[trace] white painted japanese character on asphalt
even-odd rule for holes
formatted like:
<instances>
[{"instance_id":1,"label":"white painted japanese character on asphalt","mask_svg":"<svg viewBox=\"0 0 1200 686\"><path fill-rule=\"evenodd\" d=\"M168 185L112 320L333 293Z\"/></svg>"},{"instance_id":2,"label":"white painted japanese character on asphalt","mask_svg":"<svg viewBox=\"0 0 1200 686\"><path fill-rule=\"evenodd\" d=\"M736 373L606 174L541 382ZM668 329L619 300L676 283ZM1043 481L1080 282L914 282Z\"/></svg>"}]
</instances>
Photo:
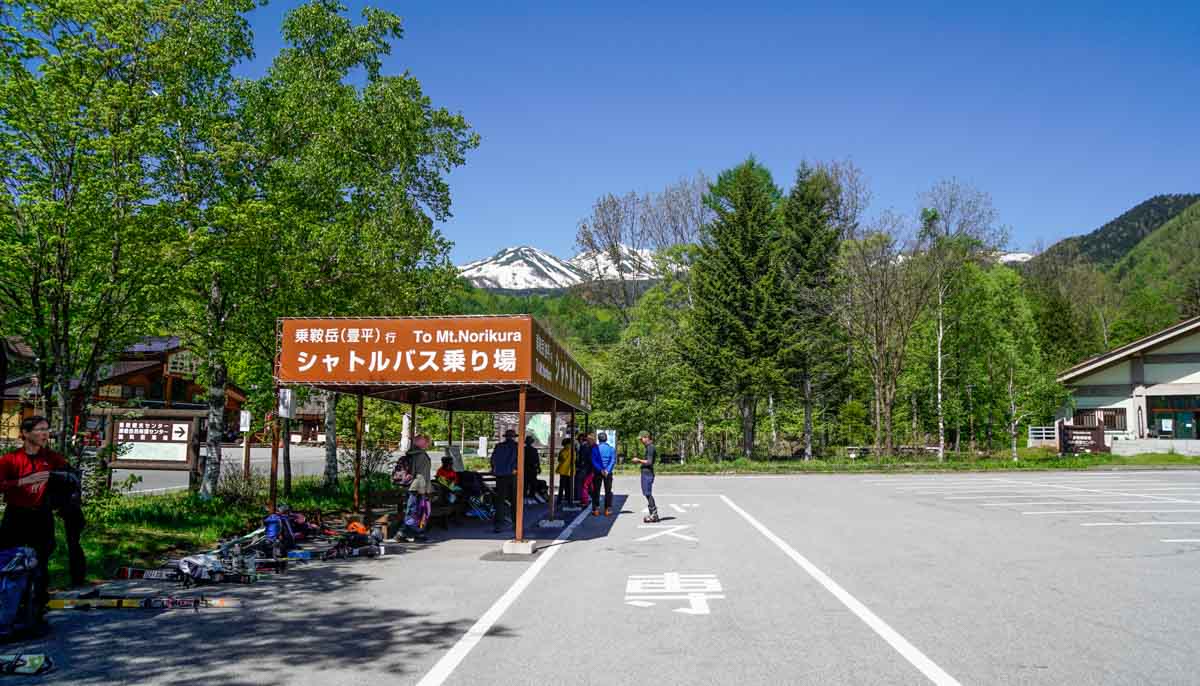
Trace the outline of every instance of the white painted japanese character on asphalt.
<instances>
[{"instance_id":1,"label":"white painted japanese character on asphalt","mask_svg":"<svg viewBox=\"0 0 1200 686\"><path fill-rule=\"evenodd\" d=\"M715 574L683 574L675 572L668 572L663 574L647 575L629 575L624 596L626 604L642 608L654 606L657 602L666 600L687 601L688 606L674 608L674 612L693 615L705 615L710 614L709 600L725 599L720 581Z\"/></svg>"}]
</instances>

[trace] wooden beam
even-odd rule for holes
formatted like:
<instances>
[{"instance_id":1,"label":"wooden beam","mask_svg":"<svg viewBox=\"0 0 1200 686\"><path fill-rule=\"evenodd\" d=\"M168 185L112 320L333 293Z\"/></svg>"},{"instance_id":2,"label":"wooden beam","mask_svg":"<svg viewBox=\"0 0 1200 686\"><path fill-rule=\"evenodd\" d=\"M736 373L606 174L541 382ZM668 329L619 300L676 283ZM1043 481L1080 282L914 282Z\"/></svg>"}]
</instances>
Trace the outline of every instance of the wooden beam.
<instances>
[{"instance_id":1,"label":"wooden beam","mask_svg":"<svg viewBox=\"0 0 1200 686\"><path fill-rule=\"evenodd\" d=\"M1158 354L1148 354L1144 356L1144 364L1168 364L1191 363L1200 363L1200 353L1160 353Z\"/></svg>"}]
</instances>

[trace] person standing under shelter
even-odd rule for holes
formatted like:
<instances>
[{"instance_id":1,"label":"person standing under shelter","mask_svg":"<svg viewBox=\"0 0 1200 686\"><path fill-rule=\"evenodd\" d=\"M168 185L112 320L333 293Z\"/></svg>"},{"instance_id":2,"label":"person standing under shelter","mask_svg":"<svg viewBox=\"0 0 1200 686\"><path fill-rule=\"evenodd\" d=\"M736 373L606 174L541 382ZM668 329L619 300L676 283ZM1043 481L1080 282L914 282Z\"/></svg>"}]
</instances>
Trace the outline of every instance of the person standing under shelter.
<instances>
[{"instance_id":1,"label":"person standing under shelter","mask_svg":"<svg viewBox=\"0 0 1200 686\"><path fill-rule=\"evenodd\" d=\"M491 456L491 469L496 478L493 532L499 533L507 515L509 501L515 506L516 498L515 474L517 465L517 445L515 440L516 432L512 429L507 429L504 433L504 440L496 445Z\"/></svg>"},{"instance_id":2,"label":"person standing under shelter","mask_svg":"<svg viewBox=\"0 0 1200 686\"><path fill-rule=\"evenodd\" d=\"M601 432L597 435L598 443L592 449L593 468L594 472L591 499L592 497L593 516L599 516L599 499L601 487L605 490L604 512L605 516L611 516L613 497L612 490L613 476L612 472L616 461L616 453L614 448L607 443L607 433Z\"/></svg>"},{"instance_id":3,"label":"person standing under shelter","mask_svg":"<svg viewBox=\"0 0 1200 686\"><path fill-rule=\"evenodd\" d=\"M560 478L558 500L568 508L573 507L574 497L575 455L573 439L568 432L562 442L562 447L557 455L556 472Z\"/></svg>"},{"instance_id":4,"label":"person standing under shelter","mask_svg":"<svg viewBox=\"0 0 1200 686\"><path fill-rule=\"evenodd\" d=\"M414 437L412 446L407 452L413 475L413 479L408 488L408 499L405 520L405 539L410 542L427 539L424 533L431 508L429 498L432 490L431 475L431 460L426 450L430 441L429 437L423 433Z\"/></svg>"},{"instance_id":5,"label":"person standing under shelter","mask_svg":"<svg viewBox=\"0 0 1200 686\"><path fill-rule=\"evenodd\" d=\"M0 491L5 494L6 507L0 525L0 550L22 546L31 548L37 553L38 577L35 582L34 599L36 613L43 615L48 602L48 562L55 548L55 529L53 515L46 497L47 484L53 470L68 469L68 463L62 455L48 448L49 436L49 422L44 416L32 416L23 420L20 425L22 447L0 457Z\"/></svg>"},{"instance_id":6,"label":"person standing under shelter","mask_svg":"<svg viewBox=\"0 0 1200 686\"><path fill-rule=\"evenodd\" d=\"M655 523L659 522L658 512L652 491L655 474L654 470L656 453L652 438L648 432L642 431L639 435L639 439L643 445L645 451L644 458L632 458L633 461L641 465L641 488L648 505L648 516L643 519L644 523Z\"/></svg>"}]
</instances>

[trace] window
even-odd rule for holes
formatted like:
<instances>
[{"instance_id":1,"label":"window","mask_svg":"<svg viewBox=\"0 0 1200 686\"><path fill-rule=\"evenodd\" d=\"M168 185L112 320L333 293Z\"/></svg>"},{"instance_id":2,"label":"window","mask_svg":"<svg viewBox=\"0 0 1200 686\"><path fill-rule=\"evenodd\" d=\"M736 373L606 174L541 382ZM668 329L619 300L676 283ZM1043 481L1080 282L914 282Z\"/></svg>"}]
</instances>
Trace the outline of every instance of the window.
<instances>
[{"instance_id":1,"label":"window","mask_svg":"<svg viewBox=\"0 0 1200 686\"><path fill-rule=\"evenodd\" d=\"M1077 410L1074 415L1073 425L1083 427L1095 427L1102 426L1107 431L1126 431L1126 412L1124 408L1116 409L1097 409Z\"/></svg>"}]
</instances>

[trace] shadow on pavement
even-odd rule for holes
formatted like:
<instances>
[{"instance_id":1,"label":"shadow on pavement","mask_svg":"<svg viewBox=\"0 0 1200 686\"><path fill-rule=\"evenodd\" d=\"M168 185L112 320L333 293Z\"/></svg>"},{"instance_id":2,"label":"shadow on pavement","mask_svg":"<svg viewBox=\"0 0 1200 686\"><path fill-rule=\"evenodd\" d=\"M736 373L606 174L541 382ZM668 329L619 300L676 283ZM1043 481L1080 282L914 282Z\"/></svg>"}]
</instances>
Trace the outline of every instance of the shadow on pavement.
<instances>
[{"instance_id":1,"label":"shadow on pavement","mask_svg":"<svg viewBox=\"0 0 1200 686\"><path fill-rule=\"evenodd\" d=\"M41 652L52 656L58 667L52 674L23 683L107 684L120 683L220 684L230 686L269 683L289 683L318 670L354 670L356 666L393 675L411 675L427 667L428 653L448 650L474 622L475 618L435 622L427 614L396 608L364 608L361 595L346 597L353 584L379 579L366 570L379 560L353 560L325 563L248 587L207 589L208 595L242 599L242 608L162 611L124 610L60 611L51 613L52 633L43 640L0 646L0 652ZM160 593L186 595L171 584L163 584ZM512 632L499 625L489 635L507 636Z\"/></svg>"}]
</instances>

